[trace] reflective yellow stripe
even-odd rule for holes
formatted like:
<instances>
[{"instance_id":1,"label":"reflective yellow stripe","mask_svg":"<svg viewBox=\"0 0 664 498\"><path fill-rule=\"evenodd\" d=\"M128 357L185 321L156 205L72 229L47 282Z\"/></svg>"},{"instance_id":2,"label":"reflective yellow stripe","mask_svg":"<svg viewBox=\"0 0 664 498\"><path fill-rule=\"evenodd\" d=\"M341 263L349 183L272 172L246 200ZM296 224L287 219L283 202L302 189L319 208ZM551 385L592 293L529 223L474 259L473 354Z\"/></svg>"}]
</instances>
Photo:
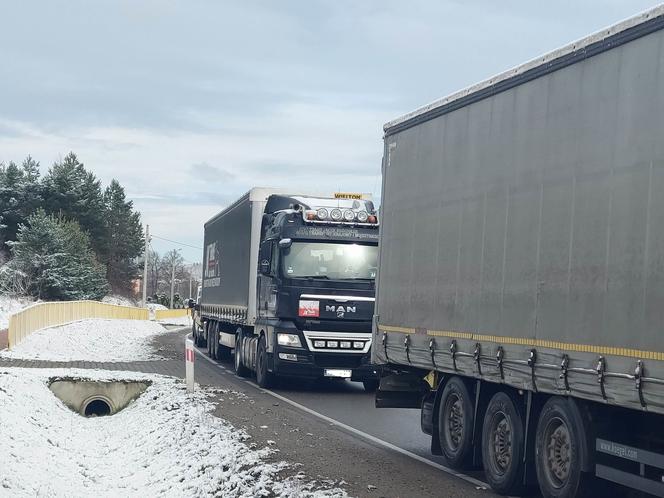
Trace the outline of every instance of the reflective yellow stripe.
<instances>
[{"instance_id":1,"label":"reflective yellow stripe","mask_svg":"<svg viewBox=\"0 0 664 498\"><path fill-rule=\"evenodd\" d=\"M549 340L478 334L463 332L432 330L426 330L427 336L440 337L444 337L469 340L479 342L492 342L502 344L507 344L546 348L606 355L624 356L643 359L664 360L664 352L645 351L627 348L588 345L555 341ZM414 334L416 329L412 328L378 325L379 331Z\"/></svg>"},{"instance_id":2,"label":"reflective yellow stripe","mask_svg":"<svg viewBox=\"0 0 664 498\"><path fill-rule=\"evenodd\" d=\"M415 329L411 328L400 327L388 326L379 326L379 329L384 331L387 332L395 332L409 334L413 334L415 333Z\"/></svg>"}]
</instances>

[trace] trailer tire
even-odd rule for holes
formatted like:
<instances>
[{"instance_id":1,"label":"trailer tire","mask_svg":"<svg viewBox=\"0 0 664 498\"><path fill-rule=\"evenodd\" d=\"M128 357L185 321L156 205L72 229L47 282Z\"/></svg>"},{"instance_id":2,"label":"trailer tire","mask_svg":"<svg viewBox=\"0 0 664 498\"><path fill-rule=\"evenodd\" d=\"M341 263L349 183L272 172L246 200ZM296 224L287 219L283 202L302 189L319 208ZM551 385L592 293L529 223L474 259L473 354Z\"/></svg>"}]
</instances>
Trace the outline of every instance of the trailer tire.
<instances>
[{"instance_id":1,"label":"trailer tire","mask_svg":"<svg viewBox=\"0 0 664 498\"><path fill-rule=\"evenodd\" d=\"M445 385L440 401L438 422L440 447L443 456L450 467L454 469L462 469L468 465L472 456L473 424L474 413L471 395L465 383L458 377L452 377Z\"/></svg>"},{"instance_id":2,"label":"trailer tire","mask_svg":"<svg viewBox=\"0 0 664 498\"><path fill-rule=\"evenodd\" d=\"M251 370L245 366L242 362L241 353L243 346L244 338L243 331L240 326L236 332L236 343L234 355L234 369L236 374L240 377L247 377L251 374Z\"/></svg>"},{"instance_id":3,"label":"trailer tire","mask_svg":"<svg viewBox=\"0 0 664 498\"><path fill-rule=\"evenodd\" d=\"M536 431L535 456L536 471L540 489L544 498L578 498L595 496L595 488L596 482L593 475L582 470L584 454L588 451L585 425L576 404L569 399L558 397L551 397L541 410Z\"/></svg>"},{"instance_id":4,"label":"trailer tire","mask_svg":"<svg viewBox=\"0 0 664 498\"><path fill-rule=\"evenodd\" d=\"M523 478L524 424L522 414L514 400L510 395L501 391L493 395L488 404L484 417L482 435L482 460L486 479L493 490L500 494L519 494L523 489Z\"/></svg>"},{"instance_id":5,"label":"trailer tire","mask_svg":"<svg viewBox=\"0 0 664 498\"><path fill-rule=\"evenodd\" d=\"M261 335L257 343L256 362L256 379L259 386L263 388L268 388L272 386L274 382L274 374L268 371L268 359L266 345L266 340L264 335Z\"/></svg>"}]
</instances>

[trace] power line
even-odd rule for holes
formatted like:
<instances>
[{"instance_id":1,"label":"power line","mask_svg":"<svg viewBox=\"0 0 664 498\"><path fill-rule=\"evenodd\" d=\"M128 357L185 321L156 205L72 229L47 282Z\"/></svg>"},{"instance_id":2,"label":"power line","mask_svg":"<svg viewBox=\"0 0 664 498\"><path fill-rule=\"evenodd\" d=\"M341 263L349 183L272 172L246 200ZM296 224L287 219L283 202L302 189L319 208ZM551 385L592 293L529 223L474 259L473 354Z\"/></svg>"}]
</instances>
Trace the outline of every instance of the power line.
<instances>
[{"instance_id":1,"label":"power line","mask_svg":"<svg viewBox=\"0 0 664 498\"><path fill-rule=\"evenodd\" d=\"M202 250L202 248L197 246L194 246L189 244L183 243L169 239L157 236L153 234L151 234L151 238L154 238L170 242L178 245L196 249L201 250Z\"/></svg>"}]
</instances>

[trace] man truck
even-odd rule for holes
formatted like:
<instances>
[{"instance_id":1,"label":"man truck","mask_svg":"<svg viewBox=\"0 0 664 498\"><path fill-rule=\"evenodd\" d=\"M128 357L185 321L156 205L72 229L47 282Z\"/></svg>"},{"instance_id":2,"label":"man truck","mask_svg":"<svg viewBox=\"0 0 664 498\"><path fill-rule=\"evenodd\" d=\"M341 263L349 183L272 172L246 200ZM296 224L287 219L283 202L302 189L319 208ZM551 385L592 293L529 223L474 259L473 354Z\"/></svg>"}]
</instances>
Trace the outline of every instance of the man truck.
<instances>
[{"instance_id":1,"label":"man truck","mask_svg":"<svg viewBox=\"0 0 664 498\"><path fill-rule=\"evenodd\" d=\"M376 406L420 409L422 430L431 436L431 451L456 469L482 466L489 485L500 494L515 494L537 483L544 497L615 496L625 487L664 497L664 6L660 6L385 124L384 132L383 187L378 281L372 356L381 373Z\"/></svg>"},{"instance_id":2,"label":"man truck","mask_svg":"<svg viewBox=\"0 0 664 498\"><path fill-rule=\"evenodd\" d=\"M377 266L378 218L372 201L362 194L338 194L330 198L291 194L273 189L255 188L205 223L202 292L197 305L200 325L193 328L195 342L200 346L207 345L208 354L214 359L230 359L233 350L235 372L246 377L254 370L259 386L269 387L277 377L324 378L343 378L361 382L369 392L377 388L377 375L370 362L371 334Z\"/></svg>"}]
</instances>

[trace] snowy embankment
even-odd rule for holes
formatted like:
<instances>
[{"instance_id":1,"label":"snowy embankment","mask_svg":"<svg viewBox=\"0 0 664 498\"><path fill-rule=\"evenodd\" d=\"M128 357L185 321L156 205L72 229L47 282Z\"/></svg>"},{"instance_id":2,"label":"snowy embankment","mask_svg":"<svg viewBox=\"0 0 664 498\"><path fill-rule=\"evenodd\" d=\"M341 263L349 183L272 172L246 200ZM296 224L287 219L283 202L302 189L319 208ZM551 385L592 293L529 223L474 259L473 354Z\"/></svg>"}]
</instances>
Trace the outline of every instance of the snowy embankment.
<instances>
[{"instance_id":1,"label":"snowy embankment","mask_svg":"<svg viewBox=\"0 0 664 498\"><path fill-rule=\"evenodd\" d=\"M42 329L34 332L11 350L0 352L0 357L19 359L32 359L54 361L124 362L162 359L154 351L150 343L157 335L167 332L159 323L137 320L122 320L88 319L60 326Z\"/></svg>"},{"instance_id":2,"label":"snowy embankment","mask_svg":"<svg viewBox=\"0 0 664 498\"><path fill-rule=\"evenodd\" d=\"M136 496L311 497L346 496L340 489L310 492L311 485L292 478L283 480L280 476L287 464L265 463L270 449L254 450L245 443L249 436L212 415L213 404L207 400L204 391L188 395L181 381L162 376L128 372L109 372L86 370L8 368L0 371L0 454L2 458L0 469L0 495L17 497L48 496ZM63 376L89 378L100 380L148 380L153 382L138 399L116 415L87 419L71 411L51 393L47 385L50 378ZM224 397L235 396L226 391Z\"/></svg>"}]
</instances>

